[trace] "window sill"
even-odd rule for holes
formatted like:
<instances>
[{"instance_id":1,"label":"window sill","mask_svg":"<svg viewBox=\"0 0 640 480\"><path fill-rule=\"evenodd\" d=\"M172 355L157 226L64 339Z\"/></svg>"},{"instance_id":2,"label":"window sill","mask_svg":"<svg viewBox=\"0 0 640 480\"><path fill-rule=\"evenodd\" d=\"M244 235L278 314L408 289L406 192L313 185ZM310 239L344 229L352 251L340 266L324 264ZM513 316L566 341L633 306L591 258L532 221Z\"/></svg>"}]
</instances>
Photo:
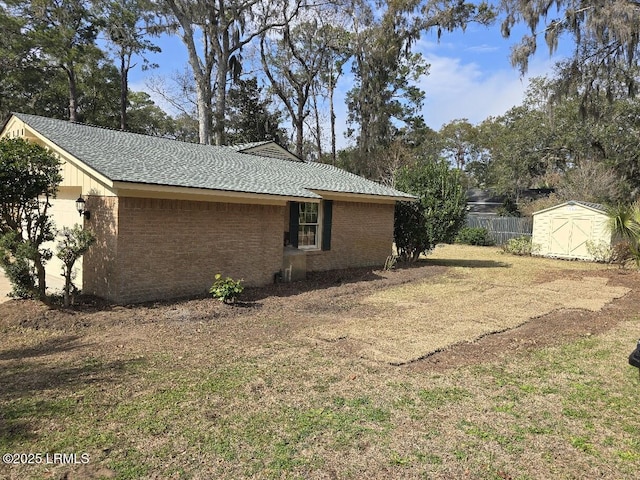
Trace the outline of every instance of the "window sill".
<instances>
[{"instance_id":1,"label":"window sill","mask_svg":"<svg viewBox=\"0 0 640 480\"><path fill-rule=\"evenodd\" d=\"M322 252L322 250L318 247L298 247L298 248L308 254L317 254Z\"/></svg>"}]
</instances>

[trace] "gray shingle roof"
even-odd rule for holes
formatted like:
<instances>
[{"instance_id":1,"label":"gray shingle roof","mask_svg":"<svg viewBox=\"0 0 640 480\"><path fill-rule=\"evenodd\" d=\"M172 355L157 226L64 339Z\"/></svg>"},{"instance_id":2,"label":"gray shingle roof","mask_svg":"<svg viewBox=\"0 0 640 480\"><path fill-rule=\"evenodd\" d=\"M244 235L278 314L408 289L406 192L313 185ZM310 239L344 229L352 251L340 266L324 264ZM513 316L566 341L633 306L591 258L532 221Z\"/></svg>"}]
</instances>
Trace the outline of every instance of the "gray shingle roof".
<instances>
[{"instance_id":1,"label":"gray shingle roof","mask_svg":"<svg viewBox=\"0 0 640 480\"><path fill-rule=\"evenodd\" d=\"M120 131L25 114L13 114L31 128L102 175L115 182L127 182L193 188L309 198L322 198L312 190L370 195L408 199L410 195L365 179L335 167L326 164L298 162L243 153L232 147L220 147L187 143L173 140Z\"/></svg>"},{"instance_id":2,"label":"gray shingle roof","mask_svg":"<svg viewBox=\"0 0 640 480\"><path fill-rule=\"evenodd\" d=\"M589 202L579 201L572 200L567 203L571 204L572 203L582 205L595 210L598 210L602 212L606 212L606 208L601 204Z\"/></svg>"}]
</instances>

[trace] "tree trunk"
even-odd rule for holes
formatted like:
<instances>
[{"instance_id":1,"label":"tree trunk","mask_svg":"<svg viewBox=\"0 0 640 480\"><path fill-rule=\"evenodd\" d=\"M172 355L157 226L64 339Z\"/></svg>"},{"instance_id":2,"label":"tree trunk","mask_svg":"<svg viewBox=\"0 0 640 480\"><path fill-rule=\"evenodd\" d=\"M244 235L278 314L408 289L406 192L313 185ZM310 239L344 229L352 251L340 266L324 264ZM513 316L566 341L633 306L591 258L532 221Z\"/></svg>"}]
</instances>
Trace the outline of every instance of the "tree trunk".
<instances>
[{"instance_id":1,"label":"tree trunk","mask_svg":"<svg viewBox=\"0 0 640 480\"><path fill-rule=\"evenodd\" d=\"M37 293L39 300L46 302L47 299L46 294L46 274L41 255L37 253L34 259L34 264L38 280Z\"/></svg>"},{"instance_id":2,"label":"tree trunk","mask_svg":"<svg viewBox=\"0 0 640 480\"><path fill-rule=\"evenodd\" d=\"M228 53L225 57L225 52L221 52L218 64L218 68L216 76L215 95L216 95L215 108L213 113L214 119L214 124L213 128L214 136L214 143L219 146L224 144L225 124L226 96L226 81L228 73L227 61L224 59L228 59Z\"/></svg>"},{"instance_id":3,"label":"tree trunk","mask_svg":"<svg viewBox=\"0 0 640 480\"><path fill-rule=\"evenodd\" d=\"M199 129L199 144L211 144L211 90L210 85L205 85L201 83L201 81L196 80L197 105Z\"/></svg>"},{"instance_id":4,"label":"tree trunk","mask_svg":"<svg viewBox=\"0 0 640 480\"><path fill-rule=\"evenodd\" d=\"M70 265L65 265L65 272L64 276L65 280L63 302L65 308L69 307L71 303L70 293L72 280L71 281L72 269L73 265L69 266Z\"/></svg>"},{"instance_id":5,"label":"tree trunk","mask_svg":"<svg viewBox=\"0 0 640 480\"><path fill-rule=\"evenodd\" d=\"M206 35L200 31L204 36L205 49L202 62L195 44L195 35L192 27L191 20L187 13L183 12L176 2L168 0L167 2L172 11L182 28L181 38L187 49L188 55L188 61L194 75L196 86L197 103L199 130L199 142L202 144L211 144L211 101L212 97L211 84L211 75L214 60L210 54L206 42Z\"/></svg>"},{"instance_id":6,"label":"tree trunk","mask_svg":"<svg viewBox=\"0 0 640 480\"><path fill-rule=\"evenodd\" d=\"M69 87L69 121L74 122L78 122L77 113L77 85L75 71L72 63L69 67L63 67L67 74Z\"/></svg>"},{"instance_id":7,"label":"tree trunk","mask_svg":"<svg viewBox=\"0 0 640 480\"><path fill-rule=\"evenodd\" d=\"M319 110L317 100L317 96L315 86L312 91L313 97L314 112L316 127L316 144L318 160L320 160L322 156L321 126L320 121Z\"/></svg>"},{"instance_id":8,"label":"tree trunk","mask_svg":"<svg viewBox=\"0 0 640 480\"><path fill-rule=\"evenodd\" d=\"M126 55L121 52L120 57L121 62L120 69L121 81L120 104L120 129L124 131L127 129L127 114L128 92L128 68L126 60Z\"/></svg>"},{"instance_id":9,"label":"tree trunk","mask_svg":"<svg viewBox=\"0 0 640 480\"><path fill-rule=\"evenodd\" d=\"M304 106L303 102L299 101L297 111L297 118L294 119L294 126L296 130L296 155L300 158L304 160L303 153L303 149L304 143L303 138L304 116Z\"/></svg>"},{"instance_id":10,"label":"tree trunk","mask_svg":"<svg viewBox=\"0 0 640 480\"><path fill-rule=\"evenodd\" d=\"M330 114L331 140L331 151L332 165L336 165L337 161L336 148L336 117L334 109L334 90L335 86L332 77L329 92Z\"/></svg>"}]
</instances>

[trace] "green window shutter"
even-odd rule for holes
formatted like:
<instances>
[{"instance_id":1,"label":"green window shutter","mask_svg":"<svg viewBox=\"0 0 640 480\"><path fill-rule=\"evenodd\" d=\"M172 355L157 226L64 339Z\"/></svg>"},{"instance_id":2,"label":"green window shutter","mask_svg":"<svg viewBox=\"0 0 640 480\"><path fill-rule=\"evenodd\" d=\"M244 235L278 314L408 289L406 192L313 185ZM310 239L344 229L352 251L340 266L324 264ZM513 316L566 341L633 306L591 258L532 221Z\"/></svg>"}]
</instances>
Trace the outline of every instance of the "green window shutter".
<instances>
[{"instance_id":1,"label":"green window shutter","mask_svg":"<svg viewBox=\"0 0 640 480\"><path fill-rule=\"evenodd\" d=\"M297 248L298 246L299 215L299 203L292 201L290 204L289 234L289 244Z\"/></svg>"},{"instance_id":2,"label":"green window shutter","mask_svg":"<svg viewBox=\"0 0 640 480\"><path fill-rule=\"evenodd\" d=\"M332 216L332 200L324 200L323 203L322 233L322 247L321 247L323 251L329 251L331 248L331 238Z\"/></svg>"}]
</instances>

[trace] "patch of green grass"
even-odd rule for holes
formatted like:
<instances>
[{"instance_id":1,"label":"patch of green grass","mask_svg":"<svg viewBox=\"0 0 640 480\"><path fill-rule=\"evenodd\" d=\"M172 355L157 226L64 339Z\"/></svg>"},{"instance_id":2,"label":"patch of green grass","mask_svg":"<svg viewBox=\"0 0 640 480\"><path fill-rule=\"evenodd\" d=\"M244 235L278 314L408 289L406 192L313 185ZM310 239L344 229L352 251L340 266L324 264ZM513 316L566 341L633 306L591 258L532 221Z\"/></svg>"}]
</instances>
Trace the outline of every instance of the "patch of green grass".
<instances>
[{"instance_id":1,"label":"patch of green grass","mask_svg":"<svg viewBox=\"0 0 640 480\"><path fill-rule=\"evenodd\" d=\"M443 464L443 458L440 456L432 453L416 452L414 454L418 461L422 463L433 465L439 465Z\"/></svg>"},{"instance_id":2,"label":"patch of green grass","mask_svg":"<svg viewBox=\"0 0 640 480\"><path fill-rule=\"evenodd\" d=\"M442 388L422 389L418 391L418 396L425 406L434 409L438 409L450 404L462 401L472 396L468 390L456 387L446 387Z\"/></svg>"},{"instance_id":3,"label":"patch of green grass","mask_svg":"<svg viewBox=\"0 0 640 480\"><path fill-rule=\"evenodd\" d=\"M402 467L410 465L412 462L410 456L405 456L395 451L392 451L390 457L390 462L389 460L390 465L394 466L398 466Z\"/></svg>"},{"instance_id":4,"label":"patch of green grass","mask_svg":"<svg viewBox=\"0 0 640 480\"><path fill-rule=\"evenodd\" d=\"M617 451L616 453L617 455L622 461L627 462L634 464L640 462L640 453L628 450L624 450L626 451Z\"/></svg>"},{"instance_id":5,"label":"patch of green grass","mask_svg":"<svg viewBox=\"0 0 640 480\"><path fill-rule=\"evenodd\" d=\"M512 401L508 401L506 402L502 402L493 406L493 410L496 412L506 413L511 415L516 418L520 417L522 415L518 412L518 408L516 403Z\"/></svg>"},{"instance_id":6,"label":"patch of green grass","mask_svg":"<svg viewBox=\"0 0 640 480\"><path fill-rule=\"evenodd\" d=\"M118 480L134 480L139 479L147 475L150 471L150 466L145 462L143 457L139 451L134 449L128 449L121 452L114 458L107 462L110 468L116 472Z\"/></svg>"},{"instance_id":7,"label":"patch of green grass","mask_svg":"<svg viewBox=\"0 0 640 480\"><path fill-rule=\"evenodd\" d=\"M591 454L595 454L596 452L595 448L590 438L583 436L575 436L570 438L570 443L573 447L578 449L586 453Z\"/></svg>"}]
</instances>

